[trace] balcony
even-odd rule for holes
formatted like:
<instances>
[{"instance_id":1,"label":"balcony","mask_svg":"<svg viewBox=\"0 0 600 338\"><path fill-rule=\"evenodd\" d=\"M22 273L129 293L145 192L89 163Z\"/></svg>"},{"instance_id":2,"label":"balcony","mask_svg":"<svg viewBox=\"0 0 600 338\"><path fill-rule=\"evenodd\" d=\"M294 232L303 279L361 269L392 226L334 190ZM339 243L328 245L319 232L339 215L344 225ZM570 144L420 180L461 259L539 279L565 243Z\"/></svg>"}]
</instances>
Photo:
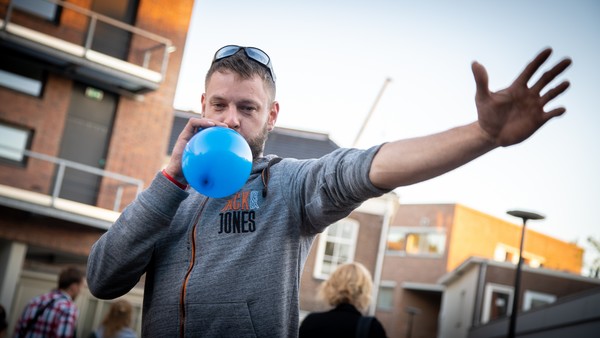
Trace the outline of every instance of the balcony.
<instances>
[{"instance_id":1,"label":"balcony","mask_svg":"<svg viewBox=\"0 0 600 338\"><path fill-rule=\"evenodd\" d=\"M27 186L21 186L12 182L0 182L0 205L51 217L106 230L118 217L122 209L122 198L127 191L136 195L142 191L143 187L142 180L63 159L22 149L18 149L0 146L0 153L9 157L16 157L28 162L30 171L37 174L28 174L30 178L26 181L36 187L43 186L48 188L34 190ZM101 207L80 201L63 195L65 189L75 189L82 190L90 188L84 185L68 185L65 181L67 169L71 173L81 173L96 177L101 184L96 191L91 191L98 196L102 195L105 201L112 201L112 206Z\"/></svg>"},{"instance_id":2,"label":"balcony","mask_svg":"<svg viewBox=\"0 0 600 338\"><path fill-rule=\"evenodd\" d=\"M166 76L169 54L175 50L170 40L160 36L64 1L54 0L12 0L0 3L0 51L6 48L34 59L49 70L102 89L137 98L144 94L158 89ZM116 46L125 50L119 55L114 55L110 49ZM49 11L54 16L47 16Z\"/></svg>"}]
</instances>

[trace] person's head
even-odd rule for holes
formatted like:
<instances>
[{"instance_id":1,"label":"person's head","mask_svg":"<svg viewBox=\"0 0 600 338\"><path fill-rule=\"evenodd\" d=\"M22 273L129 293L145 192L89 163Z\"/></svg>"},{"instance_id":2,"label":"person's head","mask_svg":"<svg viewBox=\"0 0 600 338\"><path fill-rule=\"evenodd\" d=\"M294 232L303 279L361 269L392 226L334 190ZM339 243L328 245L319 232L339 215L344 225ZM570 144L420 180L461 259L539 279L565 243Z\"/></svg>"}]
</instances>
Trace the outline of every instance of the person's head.
<instances>
[{"instance_id":1,"label":"person's head","mask_svg":"<svg viewBox=\"0 0 600 338\"><path fill-rule=\"evenodd\" d=\"M75 267L68 267L61 271L58 282L58 289L63 291L69 294L74 301L83 288L84 284L84 273L79 269Z\"/></svg>"},{"instance_id":2,"label":"person's head","mask_svg":"<svg viewBox=\"0 0 600 338\"><path fill-rule=\"evenodd\" d=\"M115 301L111 304L110 308L103 321L102 324L104 328L104 337L111 337L115 336L118 331L126 327L130 327L132 320L132 312L133 308L132 304L128 301L124 299L120 299Z\"/></svg>"},{"instance_id":3,"label":"person's head","mask_svg":"<svg viewBox=\"0 0 600 338\"><path fill-rule=\"evenodd\" d=\"M276 92L275 77L270 59L267 54L258 48L229 45L221 48L216 52L212 63L205 80L205 92L202 96L202 115L207 118L222 122L238 132L248 141L254 158L261 155L269 132L274 128L279 111L279 104L275 99Z\"/></svg>"},{"instance_id":4,"label":"person's head","mask_svg":"<svg viewBox=\"0 0 600 338\"><path fill-rule=\"evenodd\" d=\"M325 282L321 285L320 292L322 298L332 306L336 306L343 303L351 304L361 311L366 310L370 302L371 298L372 282L371 275L367 269L361 263L353 262L339 266Z\"/></svg>"}]
</instances>

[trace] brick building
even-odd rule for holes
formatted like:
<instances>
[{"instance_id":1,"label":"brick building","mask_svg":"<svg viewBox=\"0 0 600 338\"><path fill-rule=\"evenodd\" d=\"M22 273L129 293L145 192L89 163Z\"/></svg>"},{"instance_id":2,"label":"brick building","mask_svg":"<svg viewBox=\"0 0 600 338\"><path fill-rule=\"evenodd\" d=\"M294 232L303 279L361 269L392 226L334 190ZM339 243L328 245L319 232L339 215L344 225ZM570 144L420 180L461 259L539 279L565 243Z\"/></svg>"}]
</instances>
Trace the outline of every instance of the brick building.
<instances>
[{"instance_id":1,"label":"brick building","mask_svg":"<svg viewBox=\"0 0 600 338\"><path fill-rule=\"evenodd\" d=\"M193 1L139 0L36 0L0 0L0 216L0 301L9 311L10 330L25 301L55 286L57 272L62 266L75 264L85 268L89 248L164 164L165 156L171 150L170 139L191 113L173 112L173 102ZM499 260L512 260L520 239L520 227L460 205L400 205L396 195L392 193L366 202L348 217L333 225L315 241L301 280L301 309L303 313L326 309L316 297L316 288L337 265L353 260L364 263L373 274L376 294L371 310L383 323L390 337L404 336L410 327L415 337L434 337L438 330L438 317L444 286L438 280L473 256ZM529 264L576 274L581 270L582 249L528 229L525 256ZM317 157L338 147L325 135L276 127L266 146L266 152L299 158ZM106 303L85 293L77 299L81 312L78 330L83 336L101 320ZM135 288L125 297L134 303L137 329L140 325L142 289Z\"/></svg>"},{"instance_id":2,"label":"brick building","mask_svg":"<svg viewBox=\"0 0 600 338\"><path fill-rule=\"evenodd\" d=\"M515 264L473 257L467 260L457 268L440 278L439 283L445 287L439 318L438 338L455 338L505 336L509 329L508 321L514 300L518 299L519 310L515 327L515 336L540 337L558 336L591 337L596 336L600 325L600 306L594 306L600 296L600 280L566 272L538 267L524 266L522 280L517 299L514 294L514 278Z\"/></svg>"},{"instance_id":3,"label":"brick building","mask_svg":"<svg viewBox=\"0 0 600 338\"><path fill-rule=\"evenodd\" d=\"M11 330L15 319L27 298L55 287L57 270L68 264L85 266L90 247L141 189L146 186L162 166L173 119L173 102L194 0L173 1L159 0L35 0L0 0L0 215L0 301L8 310ZM82 316L78 330L84 335L99 322L106 305L85 293L78 300ZM135 289L129 296L135 304L138 319L142 293Z\"/></svg>"},{"instance_id":4,"label":"brick building","mask_svg":"<svg viewBox=\"0 0 600 338\"><path fill-rule=\"evenodd\" d=\"M327 276L320 267L330 259L325 252L349 252L346 258L364 263L373 275L376 289L371 311L381 321L389 337L435 337L440 333L439 316L446 285L441 282L442 277L453 272L474 257L500 262L513 266L517 261L522 226L507 222L459 204L423 204L415 205L399 204L397 197L386 196L369 201L346 219L339 222L340 227L356 227L356 235L343 241L338 239L336 227L330 228L316 239L306 264L301 285L301 309L304 314L314 311L322 311L328 308L316 296L317 287ZM525 239L523 255L526 266L553 271L559 271L567 276L579 277L582 265L583 249L573 244L527 229ZM514 280L514 270L501 270L502 278L510 286ZM554 295L558 298L579 290L576 286L574 290L564 290ZM553 280L560 288L561 278ZM451 308L459 304L446 304ZM343 245L350 247L341 251ZM383 235L383 240L376 240Z\"/></svg>"}]
</instances>

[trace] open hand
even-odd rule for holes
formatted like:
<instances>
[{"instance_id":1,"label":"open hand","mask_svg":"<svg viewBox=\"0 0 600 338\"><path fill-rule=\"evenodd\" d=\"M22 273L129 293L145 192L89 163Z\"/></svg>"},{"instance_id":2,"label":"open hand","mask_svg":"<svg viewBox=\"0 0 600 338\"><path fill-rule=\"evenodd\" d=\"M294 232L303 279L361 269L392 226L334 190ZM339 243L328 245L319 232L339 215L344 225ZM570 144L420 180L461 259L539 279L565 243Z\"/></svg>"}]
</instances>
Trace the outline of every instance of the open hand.
<instances>
[{"instance_id":1,"label":"open hand","mask_svg":"<svg viewBox=\"0 0 600 338\"><path fill-rule=\"evenodd\" d=\"M497 92L490 92L488 85L488 77L487 72L481 64L474 62L472 68L476 84L476 105L478 113L478 121L480 126L494 144L498 146L509 146L520 142L526 139L548 121L553 118L561 115L567 110L563 107L556 108L546 112L543 107L565 91L570 85L568 81L564 81L555 87L542 94L545 87L568 67L572 61L568 58L564 59L542 75L539 80L528 88L528 82L550 55L553 51L548 47L537 55L510 86Z\"/></svg>"}]
</instances>

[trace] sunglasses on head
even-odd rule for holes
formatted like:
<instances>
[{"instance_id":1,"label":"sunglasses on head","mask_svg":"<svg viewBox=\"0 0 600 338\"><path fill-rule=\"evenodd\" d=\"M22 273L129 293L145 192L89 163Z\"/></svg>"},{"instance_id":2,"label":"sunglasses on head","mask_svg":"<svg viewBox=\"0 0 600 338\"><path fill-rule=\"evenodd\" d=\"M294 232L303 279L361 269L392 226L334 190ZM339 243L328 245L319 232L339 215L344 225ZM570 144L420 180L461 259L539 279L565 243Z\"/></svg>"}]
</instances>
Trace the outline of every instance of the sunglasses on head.
<instances>
[{"instance_id":1,"label":"sunglasses on head","mask_svg":"<svg viewBox=\"0 0 600 338\"><path fill-rule=\"evenodd\" d=\"M246 47L234 45L228 45L219 49L215 54L213 59L213 63L219 60L224 59L233 55L237 53L240 49L245 51L246 56L257 62L268 69L273 80L275 82L276 77L272 66L270 58L265 52L258 48L252 47Z\"/></svg>"}]
</instances>

